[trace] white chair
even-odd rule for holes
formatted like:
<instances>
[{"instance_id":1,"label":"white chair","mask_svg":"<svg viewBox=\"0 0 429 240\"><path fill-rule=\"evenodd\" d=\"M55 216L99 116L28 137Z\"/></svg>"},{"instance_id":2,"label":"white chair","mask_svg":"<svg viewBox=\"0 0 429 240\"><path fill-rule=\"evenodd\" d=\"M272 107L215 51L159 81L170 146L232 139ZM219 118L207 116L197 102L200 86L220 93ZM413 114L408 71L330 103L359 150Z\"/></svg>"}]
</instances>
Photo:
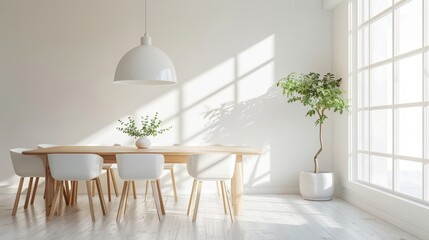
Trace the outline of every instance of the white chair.
<instances>
[{"instance_id":1,"label":"white chair","mask_svg":"<svg viewBox=\"0 0 429 240\"><path fill-rule=\"evenodd\" d=\"M209 154L202 154L192 155L188 161L187 168L188 173L194 178L191 195L190 197L187 215L191 212L193 202L195 202L193 217L193 222L196 221L202 186L202 181L220 181L221 185L222 196L225 214L227 214L227 204L230 215L231 221L234 221L232 204L230 194L225 182L226 180L230 180L233 176L235 167L235 155L211 153ZM198 191L196 195L196 199L194 201L195 191L198 187Z\"/></svg>"},{"instance_id":2,"label":"white chair","mask_svg":"<svg viewBox=\"0 0 429 240\"><path fill-rule=\"evenodd\" d=\"M72 199L72 197L70 191L69 183L68 181L65 181L63 185L63 195L67 206L69 205ZM59 146L58 145L50 144L41 144L37 145L37 148L40 149L55 147ZM43 155L43 160L46 161L46 159ZM73 185L74 184L70 184L72 187Z\"/></svg>"},{"instance_id":3,"label":"white chair","mask_svg":"<svg viewBox=\"0 0 429 240\"><path fill-rule=\"evenodd\" d=\"M99 177L102 171L103 158L95 154L48 154L48 159L52 177L54 178L56 183L55 185L54 197L49 217L49 220L51 220L58 204L58 215L62 214L61 186L63 186L63 181L75 181L82 180L86 181L88 197L92 220L95 221L95 217L92 200L91 185L91 181L96 181L98 193L103 215L107 215L107 209L106 207Z\"/></svg>"},{"instance_id":4,"label":"white chair","mask_svg":"<svg viewBox=\"0 0 429 240\"><path fill-rule=\"evenodd\" d=\"M18 205L25 177L30 177L30 178L27 190L26 200L24 205L24 209L27 209L30 198L32 192L31 201L33 205L35 197L40 176L41 177L45 177L45 168L43 159L37 156L23 155L22 152L30 149L20 148L10 149L10 154L14 170L17 175L21 177L16 195L15 201L12 213L12 217L16 215ZM32 185L34 176L36 178L34 188L32 191Z\"/></svg>"},{"instance_id":5,"label":"white chair","mask_svg":"<svg viewBox=\"0 0 429 240\"><path fill-rule=\"evenodd\" d=\"M164 170L166 170L170 171L170 175L172 183L173 190L175 202L179 201L178 200L177 188L175 179L174 170L174 164L172 163L168 163L164 164ZM147 200L148 188L149 183L150 182L146 181L145 190L145 201ZM132 180L133 188L134 199L136 199L136 191L135 182L133 181ZM175 144L172 146L180 146L179 144Z\"/></svg>"},{"instance_id":6,"label":"white chair","mask_svg":"<svg viewBox=\"0 0 429 240\"><path fill-rule=\"evenodd\" d=\"M124 181L122 193L117 215L117 221L120 221L122 210L124 207L124 215L126 211L129 191L131 182L137 180L145 180L151 183L152 191L159 220L161 222L165 213L161 192L159 179L162 174L164 166L164 156L161 154L117 154L116 157L119 175Z\"/></svg>"}]
</instances>

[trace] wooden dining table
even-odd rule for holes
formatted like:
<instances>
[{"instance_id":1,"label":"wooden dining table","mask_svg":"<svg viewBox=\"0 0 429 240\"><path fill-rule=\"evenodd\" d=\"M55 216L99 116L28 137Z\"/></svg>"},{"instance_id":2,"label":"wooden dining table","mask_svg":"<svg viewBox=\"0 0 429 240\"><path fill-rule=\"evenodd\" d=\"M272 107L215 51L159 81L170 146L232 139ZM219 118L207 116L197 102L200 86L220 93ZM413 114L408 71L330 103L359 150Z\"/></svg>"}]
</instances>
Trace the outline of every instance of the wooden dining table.
<instances>
[{"instance_id":1,"label":"wooden dining table","mask_svg":"<svg viewBox=\"0 0 429 240\"><path fill-rule=\"evenodd\" d=\"M243 146L229 146L217 145L215 146L153 146L148 149L137 149L136 147L118 146L59 146L47 148L24 151L23 155L37 155L47 157L48 154L95 154L99 155L104 159L104 163L116 163L116 154L144 153L163 154L165 159L165 163L186 164L188 160L188 157L194 154L204 154L217 153L232 154L236 155L236 162L235 171L231 183L231 193L235 216L243 214L243 163L243 155L258 155L262 153L262 148ZM46 160L45 169L46 178L45 183L45 190L46 194L45 198L46 214L49 214L52 204L54 179L52 178L48 162Z\"/></svg>"}]
</instances>

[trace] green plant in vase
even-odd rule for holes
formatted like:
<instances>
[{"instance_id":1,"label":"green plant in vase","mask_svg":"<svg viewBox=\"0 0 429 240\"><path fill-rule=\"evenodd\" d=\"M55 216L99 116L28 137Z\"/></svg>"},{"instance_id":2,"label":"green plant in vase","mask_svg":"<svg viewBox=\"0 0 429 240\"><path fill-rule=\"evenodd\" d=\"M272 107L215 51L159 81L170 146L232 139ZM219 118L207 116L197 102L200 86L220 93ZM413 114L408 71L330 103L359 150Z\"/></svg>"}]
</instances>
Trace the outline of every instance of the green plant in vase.
<instances>
[{"instance_id":1,"label":"green plant in vase","mask_svg":"<svg viewBox=\"0 0 429 240\"><path fill-rule=\"evenodd\" d=\"M283 94L287 96L289 103L296 102L300 102L309 109L305 115L311 117L315 115L317 118L314 125L319 126L319 148L313 159L314 163L314 167L313 174L303 172L300 176L300 190L304 198L314 200L325 200L330 199L333 193L333 188L326 187L326 183L333 182L333 177L332 173L323 173L318 176L319 170L318 157L323 149L323 125L327 117L327 111L339 112L341 114L349 108L348 104L341 96L345 93L340 87L342 79L340 78L336 79L334 74L328 73L321 78L320 74L312 72L308 74L292 73L280 80L277 84L278 87L282 88ZM325 185L319 185L325 188L318 192L317 187L322 181ZM305 179L310 174L310 180ZM303 188L308 188L310 191L303 190Z\"/></svg>"},{"instance_id":2,"label":"green plant in vase","mask_svg":"<svg viewBox=\"0 0 429 240\"><path fill-rule=\"evenodd\" d=\"M150 118L147 116L141 116L141 127L138 127L135 120L131 117L129 117L127 122L120 120L117 121L122 125L116 129L136 139L136 146L139 148L149 148L152 142L147 138L150 136L155 137L171 129L172 126L165 128L161 128L163 121L158 118L158 112L156 112L154 117Z\"/></svg>"}]
</instances>

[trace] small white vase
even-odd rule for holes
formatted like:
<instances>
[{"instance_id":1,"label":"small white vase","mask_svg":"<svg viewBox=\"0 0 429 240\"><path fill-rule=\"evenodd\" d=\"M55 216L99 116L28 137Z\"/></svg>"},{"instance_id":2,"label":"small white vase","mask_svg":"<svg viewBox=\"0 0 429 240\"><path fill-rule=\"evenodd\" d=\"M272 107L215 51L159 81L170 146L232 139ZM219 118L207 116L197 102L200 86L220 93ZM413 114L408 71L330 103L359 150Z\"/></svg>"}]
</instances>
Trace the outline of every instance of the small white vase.
<instances>
[{"instance_id":1,"label":"small white vase","mask_svg":"<svg viewBox=\"0 0 429 240\"><path fill-rule=\"evenodd\" d=\"M302 171L300 175L299 184L300 192L303 198L309 200L331 200L334 192L334 182L333 173L329 172L322 172L316 173L310 172L306 172Z\"/></svg>"},{"instance_id":2,"label":"small white vase","mask_svg":"<svg viewBox=\"0 0 429 240\"><path fill-rule=\"evenodd\" d=\"M145 137L141 137L136 140L135 145L138 147L136 148L142 149L146 149L150 147L151 146L151 142L149 138Z\"/></svg>"}]
</instances>

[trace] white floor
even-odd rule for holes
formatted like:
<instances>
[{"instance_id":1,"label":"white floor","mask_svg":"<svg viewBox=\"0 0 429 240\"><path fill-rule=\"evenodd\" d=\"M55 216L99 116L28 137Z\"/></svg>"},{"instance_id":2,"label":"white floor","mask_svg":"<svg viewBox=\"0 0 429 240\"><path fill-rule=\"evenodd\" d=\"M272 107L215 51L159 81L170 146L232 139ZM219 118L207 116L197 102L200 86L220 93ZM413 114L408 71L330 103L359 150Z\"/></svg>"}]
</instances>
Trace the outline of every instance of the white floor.
<instances>
[{"instance_id":1,"label":"white floor","mask_svg":"<svg viewBox=\"0 0 429 240\"><path fill-rule=\"evenodd\" d=\"M201 201L197 222L192 224L191 217L186 216L188 197L183 195L176 204L172 196L164 196L167 214L162 224L158 221L152 199L148 197L148 202L143 202L143 196L139 195L136 202L130 195L129 207L125 216L118 224L115 219L119 198L114 197L111 203L107 202L109 211L108 216L103 217L97 196L93 199L96 212L96 221L92 223L86 195L79 195L78 206L72 207L66 207L63 216L55 216L52 222L46 221L42 196L37 196L35 204L24 211L23 206L25 198L22 196L16 217L11 217L14 195L0 195L0 239L72 239L76 240L91 239L203 239L311 239L339 239L343 240L354 239L419 239L339 199L324 202L304 201L297 195L245 195L244 206L245 214L232 224L227 216L223 214L223 207L220 198L215 194L203 194Z\"/></svg>"}]
</instances>

